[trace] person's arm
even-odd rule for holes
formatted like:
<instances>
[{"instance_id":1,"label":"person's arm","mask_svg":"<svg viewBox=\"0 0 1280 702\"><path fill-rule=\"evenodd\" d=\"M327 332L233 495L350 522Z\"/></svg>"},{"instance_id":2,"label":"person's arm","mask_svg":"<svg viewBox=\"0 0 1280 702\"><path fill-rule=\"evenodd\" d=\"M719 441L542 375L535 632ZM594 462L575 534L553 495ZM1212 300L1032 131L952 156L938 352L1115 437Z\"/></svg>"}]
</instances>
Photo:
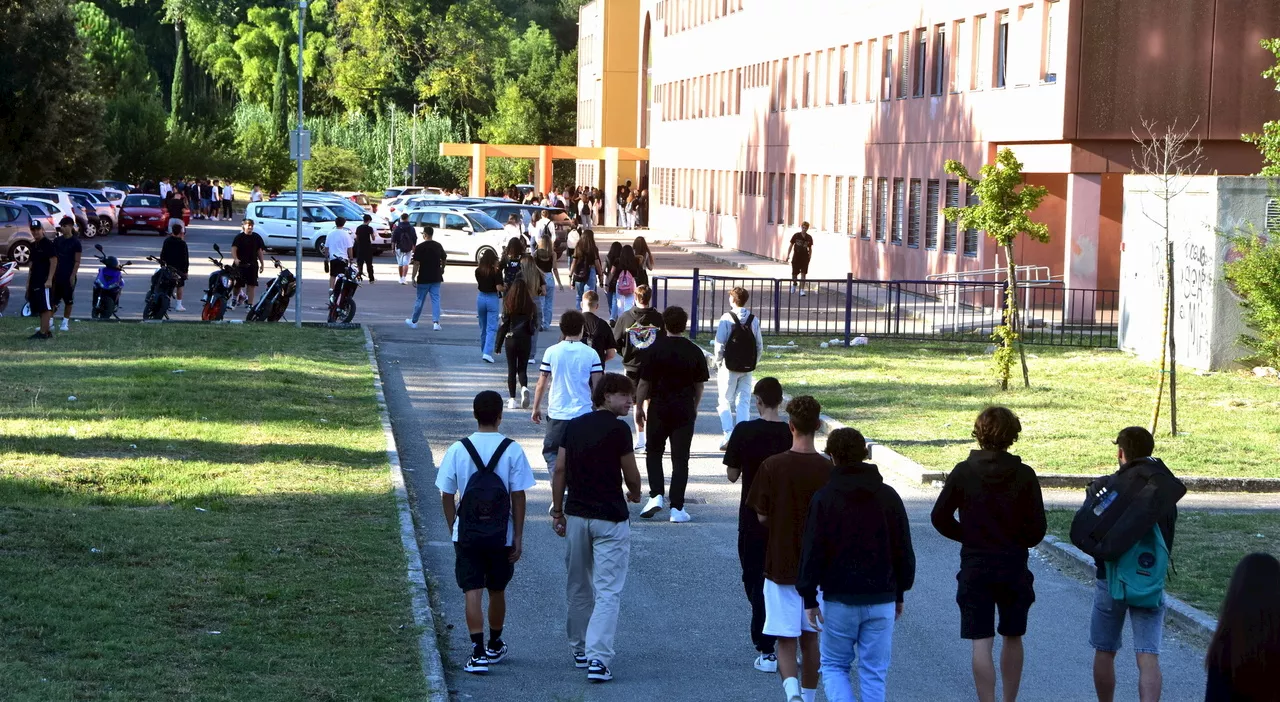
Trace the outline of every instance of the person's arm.
<instances>
[{"instance_id":1,"label":"person's arm","mask_svg":"<svg viewBox=\"0 0 1280 702\"><path fill-rule=\"evenodd\" d=\"M603 377L603 371L597 371L599 370L591 372L589 379L589 385L593 393L597 385Z\"/></svg>"},{"instance_id":2,"label":"person's arm","mask_svg":"<svg viewBox=\"0 0 1280 702\"><path fill-rule=\"evenodd\" d=\"M522 553L522 538L526 512L526 491L521 490L510 493L513 534L513 543L508 560L513 564L519 561Z\"/></svg>"},{"instance_id":3,"label":"person's arm","mask_svg":"<svg viewBox=\"0 0 1280 702\"><path fill-rule=\"evenodd\" d=\"M795 587L796 591L803 599L804 607L809 613L810 623L821 622L821 613L816 616L812 613L820 607L816 596L821 585L826 552L826 540L822 525L827 524L821 499L815 496L811 502L802 536L802 544L799 571Z\"/></svg>"},{"instance_id":4,"label":"person's arm","mask_svg":"<svg viewBox=\"0 0 1280 702\"><path fill-rule=\"evenodd\" d=\"M963 537L963 531L959 522L955 517L955 513L959 506L960 496L957 486L959 469L957 468L949 474L931 512L931 521L935 529L944 537L959 542Z\"/></svg>"},{"instance_id":5,"label":"person's arm","mask_svg":"<svg viewBox=\"0 0 1280 702\"><path fill-rule=\"evenodd\" d=\"M238 266L240 262L239 259L239 248L237 245L233 244L231 248L232 258L233 260L232 265Z\"/></svg>"},{"instance_id":6,"label":"person's arm","mask_svg":"<svg viewBox=\"0 0 1280 702\"><path fill-rule=\"evenodd\" d=\"M566 464L566 450L561 446L557 453L557 458L552 477L552 501L550 513L553 529L558 536L564 537L566 522L563 511L563 506L566 484L565 468ZM541 379L538 386L541 387Z\"/></svg>"},{"instance_id":7,"label":"person's arm","mask_svg":"<svg viewBox=\"0 0 1280 702\"><path fill-rule=\"evenodd\" d=\"M265 243L260 240L260 244L257 255L259 266L259 273L263 272L265 268L265 261L263 252L265 247Z\"/></svg>"},{"instance_id":8,"label":"person's arm","mask_svg":"<svg viewBox=\"0 0 1280 702\"><path fill-rule=\"evenodd\" d=\"M604 360L606 363L616 357L616 349L611 347L605 350L605 356Z\"/></svg>"},{"instance_id":9,"label":"person's arm","mask_svg":"<svg viewBox=\"0 0 1280 702\"><path fill-rule=\"evenodd\" d=\"M641 500L641 479L636 462L634 453L628 453L621 457L622 470L624 483L627 489L627 501L638 504ZM628 431L628 440L630 439L630 435Z\"/></svg>"},{"instance_id":10,"label":"person's arm","mask_svg":"<svg viewBox=\"0 0 1280 702\"><path fill-rule=\"evenodd\" d=\"M727 313L718 323L714 339L713 352L713 361L717 367L723 363L724 347L728 340L732 330L731 327L733 323L732 319L727 317Z\"/></svg>"},{"instance_id":11,"label":"person's arm","mask_svg":"<svg viewBox=\"0 0 1280 702\"><path fill-rule=\"evenodd\" d=\"M553 257L552 270L556 286L563 291L563 285L559 271L559 257L555 252L553 242L552 253Z\"/></svg>"},{"instance_id":12,"label":"person's arm","mask_svg":"<svg viewBox=\"0 0 1280 702\"><path fill-rule=\"evenodd\" d=\"M695 396L695 403L694 401L695 408L700 406L705 386L705 382L698 382L694 384Z\"/></svg>"},{"instance_id":13,"label":"person's arm","mask_svg":"<svg viewBox=\"0 0 1280 702\"><path fill-rule=\"evenodd\" d=\"M449 533L452 534L456 517L456 510L455 493L441 493L442 506Z\"/></svg>"},{"instance_id":14,"label":"person's arm","mask_svg":"<svg viewBox=\"0 0 1280 702\"><path fill-rule=\"evenodd\" d=\"M771 511L770 499L771 495L771 472L766 462L759 467L747 498L747 505L756 512L758 522L762 525L768 525L768 518Z\"/></svg>"},{"instance_id":15,"label":"person's arm","mask_svg":"<svg viewBox=\"0 0 1280 702\"><path fill-rule=\"evenodd\" d=\"M418 277L420 265L420 261L415 255L411 262L411 273L412 279L416 281Z\"/></svg>"},{"instance_id":16,"label":"person's arm","mask_svg":"<svg viewBox=\"0 0 1280 702\"><path fill-rule=\"evenodd\" d=\"M753 323L752 325L757 347L757 365L763 357L764 343L760 327L760 321L758 316L753 315Z\"/></svg>"},{"instance_id":17,"label":"person's arm","mask_svg":"<svg viewBox=\"0 0 1280 702\"><path fill-rule=\"evenodd\" d=\"M82 256L82 252L78 251L75 253L73 267L71 275L73 283L78 276L78 272L81 264Z\"/></svg>"},{"instance_id":18,"label":"person's arm","mask_svg":"<svg viewBox=\"0 0 1280 702\"><path fill-rule=\"evenodd\" d=\"M741 459L739 455L739 442L738 437L739 435L736 428L730 435L723 458L723 463L726 467L726 475L728 480L735 484L741 476L742 470Z\"/></svg>"},{"instance_id":19,"label":"person's arm","mask_svg":"<svg viewBox=\"0 0 1280 702\"><path fill-rule=\"evenodd\" d=\"M785 255L783 260L784 262L789 261L795 244L793 239L789 244L786 255Z\"/></svg>"},{"instance_id":20,"label":"person's arm","mask_svg":"<svg viewBox=\"0 0 1280 702\"><path fill-rule=\"evenodd\" d=\"M893 566L896 582L896 610L898 617L902 614L905 591L910 590L914 585L916 570L916 559L911 538L909 518L900 496L895 491L889 497L888 506L892 514L892 524L895 529L894 537L891 542Z\"/></svg>"},{"instance_id":21,"label":"person's arm","mask_svg":"<svg viewBox=\"0 0 1280 702\"><path fill-rule=\"evenodd\" d=\"M1024 480L1023 487L1023 503L1025 511L1023 520L1024 526L1020 533L1022 540L1019 545L1023 545L1027 548L1033 548L1042 541L1047 532L1047 521L1043 503L1042 491L1032 469L1026 468L1020 471L1020 478Z\"/></svg>"},{"instance_id":22,"label":"person's arm","mask_svg":"<svg viewBox=\"0 0 1280 702\"><path fill-rule=\"evenodd\" d=\"M552 374L548 371L541 371L539 376L534 395L533 409L531 415L531 419L534 424L540 424L542 419L541 412L542 401Z\"/></svg>"}]
</instances>

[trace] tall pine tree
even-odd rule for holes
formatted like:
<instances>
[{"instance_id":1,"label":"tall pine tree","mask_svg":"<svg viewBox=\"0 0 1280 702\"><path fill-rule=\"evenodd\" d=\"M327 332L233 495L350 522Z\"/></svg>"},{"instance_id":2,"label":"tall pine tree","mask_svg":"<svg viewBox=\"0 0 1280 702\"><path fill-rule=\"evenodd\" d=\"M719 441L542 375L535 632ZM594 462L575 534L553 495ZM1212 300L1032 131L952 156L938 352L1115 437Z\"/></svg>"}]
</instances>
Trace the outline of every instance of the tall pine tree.
<instances>
[{"instance_id":1,"label":"tall pine tree","mask_svg":"<svg viewBox=\"0 0 1280 702\"><path fill-rule=\"evenodd\" d=\"M273 92L272 107L272 125L274 134L278 137L283 138L287 131L289 107L287 97L287 88L288 82L286 78L288 44L282 40L279 45L277 65Z\"/></svg>"},{"instance_id":2,"label":"tall pine tree","mask_svg":"<svg viewBox=\"0 0 1280 702\"><path fill-rule=\"evenodd\" d=\"M185 74L185 35L183 31L181 22L175 22L174 26L177 37L177 47L175 60L173 80L171 86L169 128L171 134L181 127L182 113L184 106Z\"/></svg>"}]
</instances>

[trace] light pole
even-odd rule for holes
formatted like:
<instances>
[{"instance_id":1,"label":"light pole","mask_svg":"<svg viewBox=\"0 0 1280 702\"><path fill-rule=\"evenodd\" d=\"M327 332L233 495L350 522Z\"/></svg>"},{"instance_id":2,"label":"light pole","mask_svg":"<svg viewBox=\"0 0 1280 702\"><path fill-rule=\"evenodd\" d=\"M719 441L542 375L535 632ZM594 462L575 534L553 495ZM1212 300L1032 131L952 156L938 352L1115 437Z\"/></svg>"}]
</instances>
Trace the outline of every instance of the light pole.
<instances>
[{"instance_id":1,"label":"light pole","mask_svg":"<svg viewBox=\"0 0 1280 702\"><path fill-rule=\"evenodd\" d=\"M388 148L389 152L388 161L388 188L394 187L394 155L395 133L395 105L393 101L389 106L389 144Z\"/></svg>"},{"instance_id":2,"label":"light pole","mask_svg":"<svg viewBox=\"0 0 1280 702\"><path fill-rule=\"evenodd\" d=\"M416 134L416 125L419 105L415 103L411 130L411 140L412 144L411 149L411 185L416 186L417 165L416 160L416 149L417 145Z\"/></svg>"},{"instance_id":3,"label":"light pole","mask_svg":"<svg viewBox=\"0 0 1280 702\"><path fill-rule=\"evenodd\" d=\"M298 92L297 109L296 144L297 169L295 227L296 240L295 251L296 274L295 307L295 328L302 328L302 236L303 214L303 178L304 162L308 155L304 151L303 97L304 23L308 0L299 0L298 23L298 49L297 72Z\"/></svg>"}]
</instances>

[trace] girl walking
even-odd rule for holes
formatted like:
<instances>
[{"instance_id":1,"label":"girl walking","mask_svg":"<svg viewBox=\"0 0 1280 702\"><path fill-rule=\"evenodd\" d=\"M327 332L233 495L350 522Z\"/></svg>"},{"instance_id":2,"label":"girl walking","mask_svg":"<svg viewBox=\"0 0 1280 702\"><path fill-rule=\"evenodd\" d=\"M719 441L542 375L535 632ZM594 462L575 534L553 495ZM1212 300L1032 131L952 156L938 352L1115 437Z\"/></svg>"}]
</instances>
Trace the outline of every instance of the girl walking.
<instances>
[{"instance_id":1,"label":"girl walking","mask_svg":"<svg viewBox=\"0 0 1280 702\"><path fill-rule=\"evenodd\" d=\"M538 312L529 293L528 287L522 277L513 282L503 301L503 321L498 331L495 352L506 354L507 366L507 381L509 393L508 409L529 408L529 395L527 375L527 366L531 358L532 345L536 339Z\"/></svg>"},{"instance_id":2,"label":"girl walking","mask_svg":"<svg viewBox=\"0 0 1280 702\"><path fill-rule=\"evenodd\" d=\"M607 310L611 323L614 318L613 307L614 309L614 296L615 278L612 274L615 265L622 251L622 244L614 240L604 258L605 286L608 307Z\"/></svg>"},{"instance_id":3,"label":"girl walking","mask_svg":"<svg viewBox=\"0 0 1280 702\"><path fill-rule=\"evenodd\" d=\"M552 235L546 231L540 236L539 247L534 255L534 262L543 276L545 287L545 295L543 299L541 329L545 330L550 328L554 311L555 293L557 289L563 289L560 278L558 268L559 255L554 248Z\"/></svg>"},{"instance_id":4,"label":"girl walking","mask_svg":"<svg viewBox=\"0 0 1280 702\"><path fill-rule=\"evenodd\" d=\"M587 289L596 290L603 270L600 260L598 249L595 244L593 232L589 229L585 229L580 235L573 259L573 265L570 272L577 296L576 305L580 307L582 295Z\"/></svg>"},{"instance_id":5,"label":"girl walking","mask_svg":"<svg viewBox=\"0 0 1280 702\"><path fill-rule=\"evenodd\" d=\"M624 312L632 308L635 303L635 290L638 284L638 274L641 269L634 255L632 247L628 245L622 247L620 255L615 261L609 277L614 293L611 297L614 302L610 312L610 320L616 320Z\"/></svg>"},{"instance_id":6,"label":"girl walking","mask_svg":"<svg viewBox=\"0 0 1280 702\"><path fill-rule=\"evenodd\" d=\"M546 293L546 285L542 274L536 264L533 256L526 254L520 258L520 277L525 283L527 292L535 309L535 332L538 328L538 319ZM536 358L538 341L536 333L532 342L528 363L533 363Z\"/></svg>"},{"instance_id":7,"label":"girl walking","mask_svg":"<svg viewBox=\"0 0 1280 702\"><path fill-rule=\"evenodd\" d=\"M499 269L497 255L491 250L485 250L482 254L475 273L477 284L477 314L480 331L480 344L483 361L493 364L494 360L490 353L494 346L500 311L500 295L505 287L501 272Z\"/></svg>"}]
</instances>

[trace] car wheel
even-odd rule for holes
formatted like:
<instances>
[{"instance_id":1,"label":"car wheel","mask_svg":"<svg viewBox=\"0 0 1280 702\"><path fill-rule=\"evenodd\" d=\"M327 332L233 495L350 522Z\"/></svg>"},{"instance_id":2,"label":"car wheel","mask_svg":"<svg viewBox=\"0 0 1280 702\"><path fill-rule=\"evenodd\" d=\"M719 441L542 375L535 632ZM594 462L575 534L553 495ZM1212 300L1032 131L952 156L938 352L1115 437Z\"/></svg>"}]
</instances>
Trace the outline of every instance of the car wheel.
<instances>
[{"instance_id":1,"label":"car wheel","mask_svg":"<svg viewBox=\"0 0 1280 702\"><path fill-rule=\"evenodd\" d=\"M493 248L486 246L479 248L476 254L475 259L476 264L479 265L482 258L487 252L493 252L496 256L496 252Z\"/></svg>"},{"instance_id":2,"label":"car wheel","mask_svg":"<svg viewBox=\"0 0 1280 702\"><path fill-rule=\"evenodd\" d=\"M14 244L9 251L9 258L21 266L26 266L30 264L31 256L31 243L23 241Z\"/></svg>"},{"instance_id":3,"label":"car wheel","mask_svg":"<svg viewBox=\"0 0 1280 702\"><path fill-rule=\"evenodd\" d=\"M315 248L316 252L323 258L327 259L329 254L326 244L326 236L317 237Z\"/></svg>"},{"instance_id":4,"label":"car wheel","mask_svg":"<svg viewBox=\"0 0 1280 702\"><path fill-rule=\"evenodd\" d=\"M105 236L109 235L113 227L111 220L106 217L100 219L99 231Z\"/></svg>"},{"instance_id":5,"label":"car wheel","mask_svg":"<svg viewBox=\"0 0 1280 702\"><path fill-rule=\"evenodd\" d=\"M98 231L98 224L93 221L87 221L83 231L84 238L89 239L96 238Z\"/></svg>"}]
</instances>

